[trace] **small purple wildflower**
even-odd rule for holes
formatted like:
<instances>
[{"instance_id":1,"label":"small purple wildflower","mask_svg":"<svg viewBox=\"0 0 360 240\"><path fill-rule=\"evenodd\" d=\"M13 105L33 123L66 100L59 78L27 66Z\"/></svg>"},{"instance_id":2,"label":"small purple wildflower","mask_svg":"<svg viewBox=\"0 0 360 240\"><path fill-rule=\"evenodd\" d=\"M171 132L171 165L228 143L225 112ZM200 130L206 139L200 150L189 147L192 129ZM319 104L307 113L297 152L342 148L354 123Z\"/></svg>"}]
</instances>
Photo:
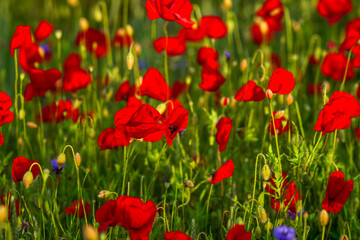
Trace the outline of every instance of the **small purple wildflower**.
<instances>
[{"instance_id":1,"label":"small purple wildflower","mask_svg":"<svg viewBox=\"0 0 360 240\"><path fill-rule=\"evenodd\" d=\"M54 174L56 174L58 176L62 173L62 169L65 167L65 163L59 170L59 168L57 164L57 159L53 159L51 162L51 164L54 169L52 170Z\"/></svg>"},{"instance_id":2,"label":"small purple wildflower","mask_svg":"<svg viewBox=\"0 0 360 240\"><path fill-rule=\"evenodd\" d=\"M288 220L290 217L293 221L294 219L295 221L296 215L299 216L300 216L301 211L297 212L297 213L290 210L289 209L287 213L288 215ZM304 214L305 210L304 211L303 209L302 214Z\"/></svg>"},{"instance_id":3,"label":"small purple wildflower","mask_svg":"<svg viewBox=\"0 0 360 240\"><path fill-rule=\"evenodd\" d=\"M224 50L224 54L226 55L226 61L229 62L230 58L230 52L226 50L225 52Z\"/></svg>"},{"instance_id":4,"label":"small purple wildflower","mask_svg":"<svg viewBox=\"0 0 360 240\"><path fill-rule=\"evenodd\" d=\"M283 225L275 228L273 232L274 237L278 240L295 240L296 236L296 234L295 229L294 229L291 227L285 226L287 225Z\"/></svg>"}]
</instances>

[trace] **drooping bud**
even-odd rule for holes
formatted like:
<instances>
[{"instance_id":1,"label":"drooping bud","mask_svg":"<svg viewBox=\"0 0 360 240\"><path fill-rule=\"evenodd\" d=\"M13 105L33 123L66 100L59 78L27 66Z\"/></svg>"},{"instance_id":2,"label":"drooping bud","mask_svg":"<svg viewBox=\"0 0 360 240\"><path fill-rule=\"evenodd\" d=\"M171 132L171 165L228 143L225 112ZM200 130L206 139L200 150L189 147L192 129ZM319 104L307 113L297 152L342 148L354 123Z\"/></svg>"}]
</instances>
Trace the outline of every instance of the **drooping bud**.
<instances>
[{"instance_id":1,"label":"drooping bud","mask_svg":"<svg viewBox=\"0 0 360 240\"><path fill-rule=\"evenodd\" d=\"M270 178L271 174L271 170L268 164L265 164L263 167L261 172L262 174L263 179L266 181Z\"/></svg>"},{"instance_id":2,"label":"drooping bud","mask_svg":"<svg viewBox=\"0 0 360 240\"><path fill-rule=\"evenodd\" d=\"M134 47L136 54L140 55L139 54L141 53L142 49L141 45L137 43L136 44L135 42Z\"/></svg>"},{"instance_id":3,"label":"drooping bud","mask_svg":"<svg viewBox=\"0 0 360 240\"><path fill-rule=\"evenodd\" d=\"M273 93L270 89L267 89L266 94L266 96L269 100L272 99L274 94Z\"/></svg>"},{"instance_id":4,"label":"drooping bud","mask_svg":"<svg viewBox=\"0 0 360 240\"><path fill-rule=\"evenodd\" d=\"M97 5L94 9L94 10L93 14L96 22L101 22L102 20L102 12L100 8L100 5Z\"/></svg>"},{"instance_id":5,"label":"drooping bud","mask_svg":"<svg viewBox=\"0 0 360 240\"><path fill-rule=\"evenodd\" d=\"M346 234L342 234L344 235L341 235L340 240L349 240L348 236Z\"/></svg>"},{"instance_id":6,"label":"drooping bud","mask_svg":"<svg viewBox=\"0 0 360 240\"><path fill-rule=\"evenodd\" d=\"M8 211L6 207L4 206L6 205L0 205L0 223L4 222L4 220L5 222L7 218L8 220Z\"/></svg>"},{"instance_id":7,"label":"drooping bud","mask_svg":"<svg viewBox=\"0 0 360 240\"><path fill-rule=\"evenodd\" d=\"M99 238L98 233L93 226L89 225L86 225L84 228L83 232L83 236L84 240L98 240Z\"/></svg>"},{"instance_id":8,"label":"drooping bud","mask_svg":"<svg viewBox=\"0 0 360 240\"><path fill-rule=\"evenodd\" d=\"M320 212L320 220L321 226L326 226L328 224L329 218L327 211L324 209Z\"/></svg>"},{"instance_id":9,"label":"drooping bud","mask_svg":"<svg viewBox=\"0 0 360 240\"><path fill-rule=\"evenodd\" d=\"M266 223L268 219L266 211L262 206L259 206L257 209L257 214L258 218L261 223Z\"/></svg>"},{"instance_id":10,"label":"drooping bud","mask_svg":"<svg viewBox=\"0 0 360 240\"><path fill-rule=\"evenodd\" d=\"M28 171L24 174L23 179L24 180L22 180L24 184L26 189L28 189L30 186L33 180L33 175L31 171Z\"/></svg>"},{"instance_id":11,"label":"drooping bud","mask_svg":"<svg viewBox=\"0 0 360 240\"><path fill-rule=\"evenodd\" d=\"M65 164L66 160L66 155L64 153L60 153L57 158L57 164L59 169Z\"/></svg>"},{"instance_id":12,"label":"drooping bud","mask_svg":"<svg viewBox=\"0 0 360 240\"><path fill-rule=\"evenodd\" d=\"M255 238L258 239L261 237L261 230L260 226L257 226L255 230Z\"/></svg>"},{"instance_id":13,"label":"drooping bud","mask_svg":"<svg viewBox=\"0 0 360 240\"><path fill-rule=\"evenodd\" d=\"M110 196L111 192L107 190L101 190L98 195L98 198L108 198Z\"/></svg>"},{"instance_id":14,"label":"drooping bud","mask_svg":"<svg viewBox=\"0 0 360 240\"><path fill-rule=\"evenodd\" d=\"M288 94L286 101L287 101L287 105L290 106L293 102L293 98L292 94Z\"/></svg>"},{"instance_id":15,"label":"drooping bud","mask_svg":"<svg viewBox=\"0 0 360 240\"><path fill-rule=\"evenodd\" d=\"M184 180L183 182L185 187L193 188L194 186L194 185L193 181L189 180Z\"/></svg>"},{"instance_id":16,"label":"drooping bud","mask_svg":"<svg viewBox=\"0 0 360 240\"><path fill-rule=\"evenodd\" d=\"M75 162L77 167L79 167L81 163L82 159L81 160L81 155L78 153L76 153L75 156Z\"/></svg>"}]
</instances>

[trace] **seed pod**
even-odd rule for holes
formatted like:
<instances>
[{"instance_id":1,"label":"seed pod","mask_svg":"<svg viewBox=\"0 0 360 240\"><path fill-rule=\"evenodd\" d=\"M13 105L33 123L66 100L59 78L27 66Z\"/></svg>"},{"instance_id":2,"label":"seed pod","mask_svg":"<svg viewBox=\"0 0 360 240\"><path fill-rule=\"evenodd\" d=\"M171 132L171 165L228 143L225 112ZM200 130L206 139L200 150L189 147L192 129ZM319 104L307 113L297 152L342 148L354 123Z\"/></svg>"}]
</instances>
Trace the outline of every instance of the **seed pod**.
<instances>
[{"instance_id":1,"label":"seed pod","mask_svg":"<svg viewBox=\"0 0 360 240\"><path fill-rule=\"evenodd\" d=\"M320 222L321 226L326 226L328 224L329 218L327 211L324 209L320 212Z\"/></svg>"},{"instance_id":2,"label":"seed pod","mask_svg":"<svg viewBox=\"0 0 360 240\"><path fill-rule=\"evenodd\" d=\"M266 181L270 178L271 174L271 170L268 164L265 164L263 167L261 172L262 174L263 179Z\"/></svg>"},{"instance_id":3,"label":"seed pod","mask_svg":"<svg viewBox=\"0 0 360 240\"><path fill-rule=\"evenodd\" d=\"M33 175L31 171L28 171L24 174L23 179L24 180L22 180L24 184L26 189L28 189L30 186L33 180Z\"/></svg>"},{"instance_id":4,"label":"seed pod","mask_svg":"<svg viewBox=\"0 0 360 240\"><path fill-rule=\"evenodd\" d=\"M64 153L60 153L58 157L57 158L57 164L59 169L65 164L66 160L66 155Z\"/></svg>"},{"instance_id":5,"label":"seed pod","mask_svg":"<svg viewBox=\"0 0 360 240\"><path fill-rule=\"evenodd\" d=\"M262 223L266 223L268 218L267 219L267 214L265 209L261 206L260 205L257 209L257 213L259 221Z\"/></svg>"}]
</instances>

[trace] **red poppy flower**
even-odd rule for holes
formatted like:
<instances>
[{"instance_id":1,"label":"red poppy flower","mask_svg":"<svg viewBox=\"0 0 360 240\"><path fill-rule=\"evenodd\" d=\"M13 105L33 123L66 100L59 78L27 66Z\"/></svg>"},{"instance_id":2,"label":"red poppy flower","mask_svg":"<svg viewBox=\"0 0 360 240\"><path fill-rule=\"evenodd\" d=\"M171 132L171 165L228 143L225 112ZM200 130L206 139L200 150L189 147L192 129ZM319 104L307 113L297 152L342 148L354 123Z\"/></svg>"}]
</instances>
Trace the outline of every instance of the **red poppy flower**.
<instances>
[{"instance_id":1,"label":"red poppy flower","mask_svg":"<svg viewBox=\"0 0 360 240\"><path fill-rule=\"evenodd\" d=\"M220 39L225 37L227 34L227 27L226 25L220 17L216 16L204 16L200 19L199 24L204 30L206 36L210 38Z\"/></svg>"},{"instance_id":2,"label":"red poppy flower","mask_svg":"<svg viewBox=\"0 0 360 240\"><path fill-rule=\"evenodd\" d=\"M30 26L25 26L19 25L16 29L12 38L10 42L10 50L11 56L14 56L14 50L20 48L26 47L30 45L32 43L31 34L30 32L31 28Z\"/></svg>"},{"instance_id":3,"label":"red poppy flower","mask_svg":"<svg viewBox=\"0 0 360 240\"><path fill-rule=\"evenodd\" d=\"M215 70L219 68L221 66L218 64L219 56L217 50L213 48L207 47L201 47L198 51L197 56L197 60L198 64L206 68L214 69Z\"/></svg>"},{"instance_id":4,"label":"red poppy flower","mask_svg":"<svg viewBox=\"0 0 360 240\"><path fill-rule=\"evenodd\" d=\"M182 28L178 33L178 37L185 40L186 41L194 42L198 42L202 41L205 36L205 29L203 28L198 24L194 24L192 28Z\"/></svg>"},{"instance_id":5,"label":"red poppy flower","mask_svg":"<svg viewBox=\"0 0 360 240\"><path fill-rule=\"evenodd\" d=\"M360 31L355 31L357 30L350 29L346 34L346 36L343 42L342 43L339 47L339 51L343 51L350 50L353 46L357 44L360 38ZM359 48L359 46L354 47L357 48Z\"/></svg>"},{"instance_id":6,"label":"red poppy flower","mask_svg":"<svg viewBox=\"0 0 360 240\"><path fill-rule=\"evenodd\" d=\"M77 36L75 42L76 45L84 44L86 46L87 50L95 54L97 58L100 58L104 56L108 53L109 49L109 48L106 37L104 33L98 30L92 28L88 28L88 29L84 31L80 31ZM96 48L94 49L95 44Z\"/></svg>"},{"instance_id":7,"label":"red poppy flower","mask_svg":"<svg viewBox=\"0 0 360 240\"><path fill-rule=\"evenodd\" d=\"M284 13L283 6L282 2L279 0L266 0L263 4L262 6L256 13L257 16L265 18L273 18L277 20L277 21L281 21L283 17Z\"/></svg>"},{"instance_id":8,"label":"red poppy flower","mask_svg":"<svg viewBox=\"0 0 360 240\"><path fill-rule=\"evenodd\" d=\"M351 1L352 0L319 0L317 4L317 10L320 16L327 19L327 23L331 25L336 23L342 19L347 13L351 12L353 5Z\"/></svg>"},{"instance_id":9,"label":"red poppy flower","mask_svg":"<svg viewBox=\"0 0 360 240\"><path fill-rule=\"evenodd\" d=\"M27 101L31 101L34 97L43 96L47 93L48 90L39 90L35 89L32 87L32 83L31 82L27 84L24 93L24 100Z\"/></svg>"},{"instance_id":10,"label":"red poppy flower","mask_svg":"<svg viewBox=\"0 0 360 240\"><path fill-rule=\"evenodd\" d=\"M220 119L216 125L217 131L216 136L216 140L219 146L219 150L220 152L225 150L226 149L226 145L228 141L232 127L232 121L231 119L227 117L224 117Z\"/></svg>"},{"instance_id":11,"label":"red poppy flower","mask_svg":"<svg viewBox=\"0 0 360 240\"><path fill-rule=\"evenodd\" d=\"M261 18L257 17L256 19L255 17L255 22L250 27L251 35L253 42L259 45L263 43L268 43L277 32L281 31L282 27L281 21L279 21L274 18Z\"/></svg>"},{"instance_id":12,"label":"red poppy flower","mask_svg":"<svg viewBox=\"0 0 360 240\"><path fill-rule=\"evenodd\" d=\"M36 160L34 160L32 161L24 157L16 157L13 161L12 170L12 174L14 182L17 183L18 181L22 181L24 175L30 168L33 163L40 163ZM38 165L34 165L31 170L34 180L40 172L40 169Z\"/></svg>"},{"instance_id":13,"label":"red poppy flower","mask_svg":"<svg viewBox=\"0 0 360 240\"><path fill-rule=\"evenodd\" d=\"M191 27L195 23L190 20L191 13L193 8L189 0L147 0L145 6L147 10L148 19L153 20L158 18L162 18L167 21L175 21L179 24L187 28Z\"/></svg>"},{"instance_id":14,"label":"red poppy flower","mask_svg":"<svg viewBox=\"0 0 360 240\"><path fill-rule=\"evenodd\" d=\"M150 68L144 76L141 86L140 85L141 96L145 95L151 98L161 101L165 101L171 98L171 89L166 82L164 78L161 73L157 70L153 68Z\"/></svg>"},{"instance_id":15,"label":"red poppy flower","mask_svg":"<svg viewBox=\"0 0 360 240\"><path fill-rule=\"evenodd\" d=\"M210 185L213 184L221 182L224 178L228 178L232 176L233 175L234 165L232 160L231 159L226 162L218 169L213 177L211 183L210 181Z\"/></svg>"},{"instance_id":16,"label":"red poppy flower","mask_svg":"<svg viewBox=\"0 0 360 240\"><path fill-rule=\"evenodd\" d=\"M316 95L321 94L322 86L323 85L319 83L316 85L315 83L311 83L307 85L307 89L308 93L311 93L309 94L313 96Z\"/></svg>"},{"instance_id":17,"label":"red poppy flower","mask_svg":"<svg viewBox=\"0 0 360 240\"><path fill-rule=\"evenodd\" d=\"M100 152L101 151L108 149L116 148L119 146L123 146L127 144L127 142L122 142L122 139L119 139L114 136L115 130L115 128L110 128L112 127L105 129L99 136L98 140L98 144L100 148Z\"/></svg>"},{"instance_id":18,"label":"red poppy flower","mask_svg":"<svg viewBox=\"0 0 360 240\"><path fill-rule=\"evenodd\" d=\"M126 33L125 29L121 28L120 28L115 35L112 41L112 43L113 45L121 48L124 47L130 47L130 46L132 42L131 36Z\"/></svg>"},{"instance_id":19,"label":"red poppy flower","mask_svg":"<svg viewBox=\"0 0 360 240\"><path fill-rule=\"evenodd\" d=\"M96 221L101 224L98 229L100 233L106 231L110 225L112 227L118 225L123 227L130 232L130 239L135 240L148 240L153 224L156 214L156 207L154 203L150 200L144 203L138 198L125 196L120 196L115 200L109 200L102 205L96 212L95 217Z\"/></svg>"},{"instance_id":20,"label":"red poppy flower","mask_svg":"<svg viewBox=\"0 0 360 240\"><path fill-rule=\"evenodd\" d=\"M166 41L166 37L160 37L153 42L154 50L155 48L156 52L160 53L165 50L167 51L167 55L170 56L178 56L183 54L186 50L186 46L185 42L182 38L176 37L168 37Z\"/></svg>"},{"instance_id":21,"label":"red poppy flower","mask_svg":"<svg viewBox=\"0 0 360 240\"><path fill-rule=\"evenodd\" d=\"M252 236L251 232L245 232L245 226L243 225L238 224L231 228L226 237L226 240L251 240Z\"/></svg>"},{"instance_id":22,"label":"red poppy flower","mask_svg":"<svg viewBox=\"0 0 360 240\"><path fill-rule=\"evenodd\" d=\"M344 181L344 174L340 171L335 171L330 175L327 186L326 191L326 195L322 203L322 208L326 210L327 212L336 213L340 212L343 206L346 202L348 199L350 194L353 190L353 180L349 180L345 182Z\"/></svg>"},{"instance_id":23,"label":"red poppy flower","mask_svg":"<svg viewBox=\"0 0 360 240\"><path fill-rule=\"evenodd\" d=\"M278 68L273 72L268 85L267 89L269 89L274 93L276 93L282 95L289 94L293 89L295 85L295 80L293 74L285 69L282 68Z\"/></svg>"},{"instance_id":24,"label":"red poppy flower","mask_svg":"<svg viewBox=\"0 0 360 240\"><path fill-rule=\"evenodd\" d=\"M168 117L173 110L178 107L182 107L182 103L178 100L177 99L173 99L166 102L166 110L161 114L162 116L160 120L161 121L163 122L167 117L168 119Z\"/></svg>"},{"instance_id":25,"label":"red poppy flower","mask_svg":"<svg viewBox=\"0 0 360 240\"><path fill-rule=\"evenodd\" d=\"M0 133L0 146L4 144L4 138L1 132Z\"/></svg>"},{"instance_id":26,"label":"red poppy flower","mask_svg":"<svg viewBox=\"0 0 360 240\"><path fill-rule=\"evenodd\" d=\"M226 79L218 70L216 70L209 68L203 68L202 71L201 75L202 81L199 85L199 87L206 91L211 92L215 92L225 83Z\"/></svg>"},{"instance_id":27,"label":"red poppy flower","mask_svg":"<svg viewBox=\"0 0 360 240\"><path fill-rule=\"evenodd\" d=\"M172 232L166 232L165 235L164 240L193 240L192 238L183 233L179 231L176 231Z\"/></svg>"},{"instance_id":28,"label":"red poppy flower","mask_svg":"<svg viewBox=\"0 0 360 240\"><path fill-rule=\"evenodd\" d=\"M277 112L275 110L273 113L275 125L275 128L277 132L278 137L279 136L284 133L288 131L289 129L289 120L288 120L283 116L282 116L278 118L275 117ZM268 130L273 136L275 135L273 123L272 116L269 121ZM287 124L283 127L283 122Z\"/></svg>"},{"instance_id":29,"label":"red poppy flower","mask_svg":"<svg viewBox=\"0 0 360 240\"><path fill-rule=\"evenodd\" d=\"M12 105L12 101L10 97L4 92L0 92L0 127L5 123L9 123L13 121L14 117L14 114L11 112L9 110Z\"/></svg>"},{"instance_id":30,"label":"red poppy flower","mask_svg":"<svg viewBox=\"0 0 360 240\"><path fill-rule=\"evenodd\" d=\"M54 28L54 26L46 21L44 20L42 20L37 27L34 32L34 36L36 41L39 42L44 40L53 32Z\"/></svg>"},{"instance_id":31,"label":"red poppy flower","mask_svg":"<svg viewBox=\"0 0 360 240\"><path fill-rule=\"evenodd\" d=\"M118 111L115 116L115 125L116 129L114 134L115 138L121 139L122 146L126 146L129 145L132 139L137 139L141 140L154 142L159 141L162 137L164 128L161 124L156 122L161 118L160 113L154 108L150 105L146 104L142 104L135 107L126 107Z\"/></svg>"},{"instance_id":32,"label":"red poppy flower","mask_svg":"<svg viewBox=\"0 0 360 240\"><path fill-rule=\"evenodd\" d=\"M115 95L115 101L128 100L128 98L135 95L135 86L131 86L129 80L127 80L125 81L119 85L119 87Z\"/></svg>"},{"instance_id":33,"label":"red poppy flower","mask_svg":"<svg viewBox=\"0 0 360 240\"><path fill-rule=\"evenodd\" d=\"M143 105L143 100L141 100L133 96L129 96L131 97L128 97L127 101L127 105L125 106L130 107L137 107L141 105L142 103Z\"/></svg>"},{"instance_id":34,"label":"red poppy flower","mask_svg":"<svg viewBox=\"0 0 360 240\"><path fill-rule=\"evenodd\" d=\"M283 171L282 174L282 178L283 180L279 182L280 186L277 186L275 182L276 178L274 173L271 178L271 179L267 181L266 190L270 195L271 197L270 201L271 205L271 206L275 211L279 211L280 209L280 198L282 198L284 204L283 209L284 211L288 206L288 210L292 212L297 212L296 209L296 204L300 199L301 201L302 197L299 191L293 181L289 181L287 173ZM279 197L279 193L274 189L280 189L281 193Z\"/></svg>"},{"instance_id":35,"label":"red poppy flower","mask_svg":"<svg viewBox=\"0 0 360 240\"><path fill-rule=\"evenodd\" d=\"M183 94L187 91L188 85L186 82L181 82L177 80L175 80L175 81L172 88L172 94L174 99L178 98L179 96Z\"/></svg>"},{"instance_id":36,"label":"red poppy flower","mask_svg":"<svg viewBox=\"0 0 360 240\"><path fill-rule=\"evenodd\" d=\"M42 120L44 123L51 122L55 121L54 122L58 123L66 119L68 120L72 118L73 122L77 122L79 118L85 118L86 116L82 114L80 115L78 111L80 110L76 109L73 109L72 102L69 100L60 100L42 108ZM39 119L40 121L40 116L38 114L37 119ZM91 113L89 115L91 118Z\"/></svg>"},{"instance_id":37,"label":"red poppy flower","mask_svg":"<svg viewBox=\"0 0 360 240\"><path fill-rule=\"evenodd\" d=\"M19 64L25 72L29 72L31 69L35 68L35 63L41 63L42 61L44 56L45 56L43 51L42 48L40 48L38 44L34 43L30 43L29 45L20 49L19 54Z\"/></svg>"},{"instance_id":38,"label":"red poppy flower","mask_svg":"<svg viewBox=\"0 0 360 240\"><path fill-rule=\"evenodd\" d=\"M321 111L319 114L318 119L313 129L322 132L322 136L326 133L335 131L337 129L345 129L351 125L351 118L359 117L360 113L360 104L358 100L350 94L345 92L339 91L335 91L331 96L329 101Z\"/></svg>"},{"instance_id":39,"label":"red poppy flower","mask_svg":"<svg viewBox=\"0 0 360 240\"><path fill-rule=\"evenodd\" d=\"M61 72L56 69L51 69L44 71L40 69L31 69L29 73L29 75L32 87L37 90L41 91L42 90L47 90L54 89L56 81L60 79L62 75Z\"/></svg>"},{"instance_id":40,"label":"red poppy flower","mask_svg":"<svg viewBox=\"0 0 360 240\"><path fill-rule=\"evenodd\" d=\"M80 204L78 200L75 200L73 203L73 205L66 208L65 212L65 216L67 214L71 214L76 216L78 218L83 218L86 213L86 217L87 216L91 209L91 207L85 200L85 206L83 206L84 201L82 200L81 199ZM84 210L85 207L85 212Z\"/></svg>"},{"instance_id":41,"label":"red poppy flower","mask_svg":"<svg viewBox=\"0 0 360 240\"><path fill-rule=\"evenodd\" d=\"M11 196L8 192L5 196L5 194L2 194L0 197L0 201L1 205L5 206L6 208L6 202L8 205L7 207L8 211L8 219L10 222L11 212L11 208L12 210L11 203L12 203L11 199L12 195ZM17 198L15 201L16 216L18 216L23 213L22 212L19 206L19 202Z\"/></svg>"},{"instance_id":42,"label":"red poppy flower","mask_svg":"<svg viewBox=\"0 0 360 240\"><path fill-rule=\"evenodd\" d=\"M236 94L235 96L235 100L238 101L242 101L246 102L251 101L262 101L265 97L265 93L263 89L261 87L257 86L255 82L251 80L250 79L247 83L242 86Z\"/></svg>"},{"instance_id":43,"label":"red poppy flower","mask_svg":"<svg viewBox=\"0 0 360 240\"><path fill-rule=\"evenodd\" d=\"M81 63L81 58L78 54L74 53L71 53L67 59L65 60L64 67L63 88L64 91L69 91L74 92L84 88L89 84L90 84L92 80L90 74L86 71L80 67Z\"/></svg>"},{"instance_id":44,"label":"red poppy flower","mask_svg":"<svg viewBox=\"0 0 360 240\"><path fill-rule=\"evenodd\" d=\"M168 117L168 118L163 121L163 125L165 129L165 135L168 145L171 146L173 140L178 132L185 130L187 126L188 122L188 112L185 108L181 107L175 107L170 113Z\"/></svg>"},{"instance_id":45,"label":"red poppy flower","mask_svg":"<svg viewBox=\"0 0 360 240\"><path fill-rule=\"evenodd\" d=\"M343 53L328 53L324 59L321 67L321 71L324 76L332 78L334 81L338 81L341 82L344 76L346 68L347 63L347 59L344 55ZM351 62L350 61L348 68L347 74L346 77L346 81L352 79L355 75Z\"/></svg>"}]
</instances>

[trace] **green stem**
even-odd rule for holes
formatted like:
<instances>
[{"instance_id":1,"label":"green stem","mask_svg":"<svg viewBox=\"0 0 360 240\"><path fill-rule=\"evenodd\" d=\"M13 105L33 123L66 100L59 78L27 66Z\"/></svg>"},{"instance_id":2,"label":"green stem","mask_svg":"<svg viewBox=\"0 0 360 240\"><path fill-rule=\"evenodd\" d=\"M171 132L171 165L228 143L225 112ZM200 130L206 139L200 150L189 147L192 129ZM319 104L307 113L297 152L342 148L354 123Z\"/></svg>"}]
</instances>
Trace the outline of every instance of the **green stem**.
<instances>
[{"instance_id":1,"label":"green stem","mask_svg":"<svg viewBox=\"0 0 360 240\"><path fill-rule=\"evenodd\" d=\"M124 146L124 165L123 169L124 167L123 178L122 185L121 194L122 196L125 192L125 186L126 174L128 162L127 152L127 148L128 147Z\"/></svg>"},{"instance_id":2,"label":"green stem","mask_svg":"<svg viewBox=\"0 0 360 240\"><path fill-rule=\"evenodd\" d=\"M340 89L341 92L343 90L346 79L347 74L350 61L352 51L355 46L357 46L357 44L353 46L350 50L348 55L346 67L342 82Z\"/></svg>"},{"instance_id":3,"label":"green stem","mask_svg":"<svg viewBox=\"0 0 360 240\"><path fill-rule=\"evenodd\" d=\"M169 21L165 22L164 27L164 32L166 40L164 55L164 61L165 75L165 79L168 86L170 86L169 83L168 65L168 57L167 53L168 45L168 35L167 28L168 22ZM170 92L167 92L167 99L171 98L170 97Z\"/></svg>"},{"instance_id":4,"label":"green stem","mask_svg":"<svg viewBox=\"0 0 360 240\"><path fill-rule=\"evenodd\" d=\"M278 141L278 134L276 130L275 123L275 117L273 113L272 99L270 99L270 111L272 118L272 122L275 138L277 153L279 162L280 172L281 174L282 170L281 159L279 148Z\"/></svg>"}]
</instances>

